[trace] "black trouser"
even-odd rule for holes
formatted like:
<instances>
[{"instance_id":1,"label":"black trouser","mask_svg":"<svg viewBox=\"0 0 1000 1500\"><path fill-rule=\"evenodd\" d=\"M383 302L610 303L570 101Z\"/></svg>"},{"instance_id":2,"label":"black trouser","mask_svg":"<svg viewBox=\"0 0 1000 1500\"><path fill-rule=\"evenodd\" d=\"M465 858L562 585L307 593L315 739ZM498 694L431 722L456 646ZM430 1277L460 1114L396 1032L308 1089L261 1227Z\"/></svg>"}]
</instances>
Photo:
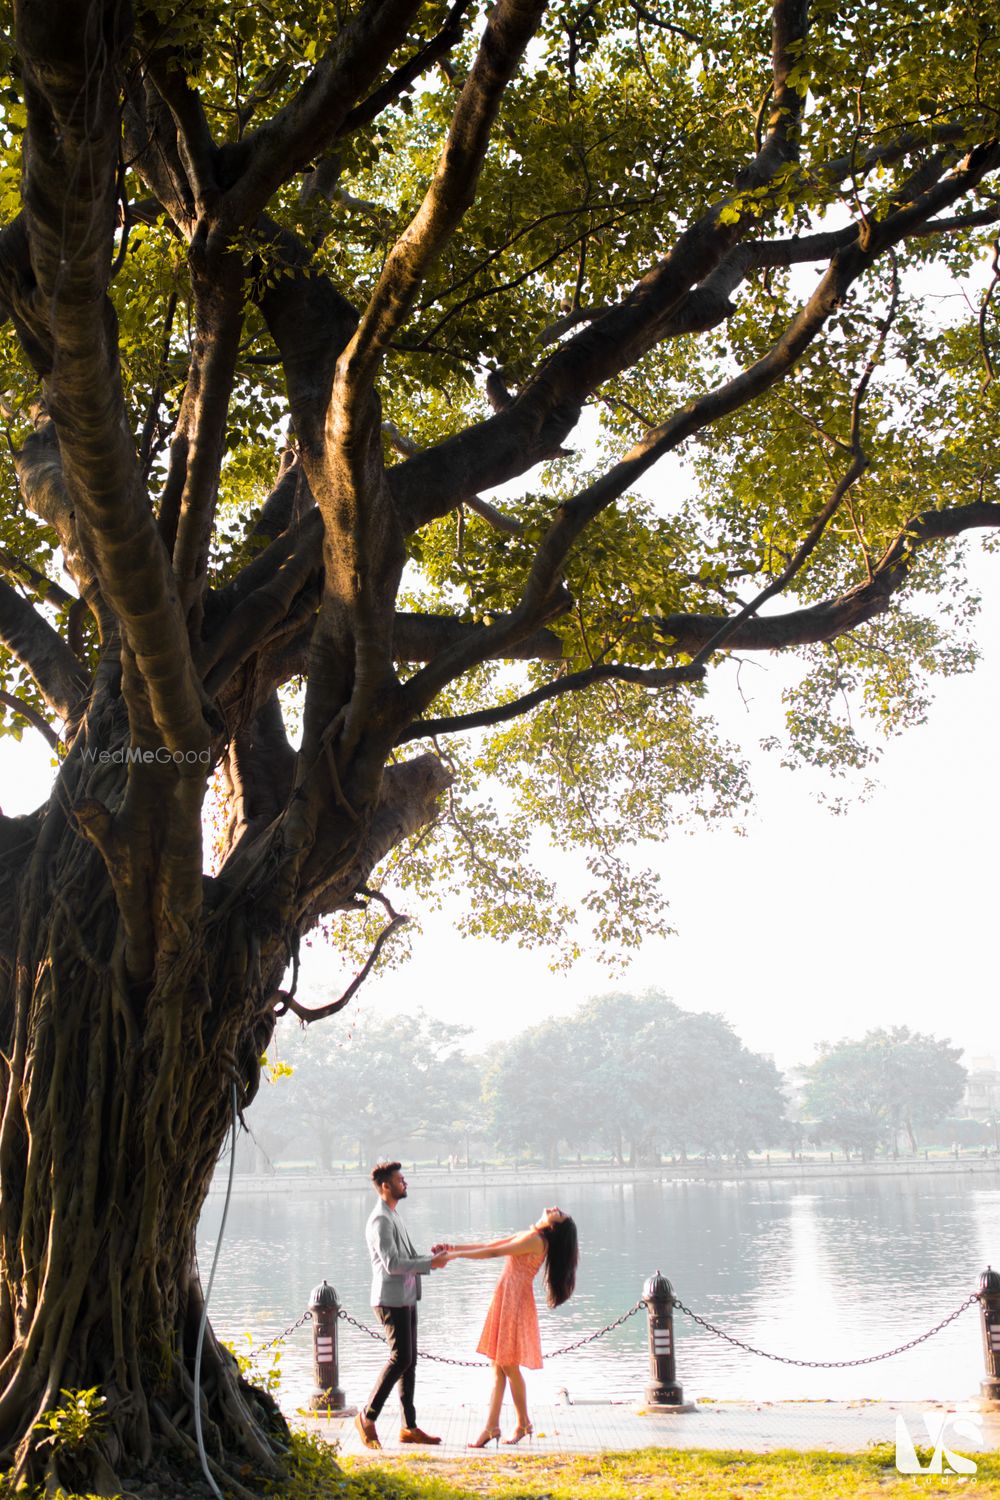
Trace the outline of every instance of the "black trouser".
<instances>
[{"instance_id":1,"label":"black trouser","mask_svg":"<svg viewBox=\"0 0 1000 1500\"><path fill-rule=\"evenodd\" d=\"M399 1383L404 1426L411 1428L416 1426L414 1395L417 1348L417 1306L391 1307L379 1305L375 1311L386 1332L389 1354L389 1358L382 1370L365 1409L365 1417L373 1422L377 1419L394 1385Z\"/></svg>"}]
</instances>

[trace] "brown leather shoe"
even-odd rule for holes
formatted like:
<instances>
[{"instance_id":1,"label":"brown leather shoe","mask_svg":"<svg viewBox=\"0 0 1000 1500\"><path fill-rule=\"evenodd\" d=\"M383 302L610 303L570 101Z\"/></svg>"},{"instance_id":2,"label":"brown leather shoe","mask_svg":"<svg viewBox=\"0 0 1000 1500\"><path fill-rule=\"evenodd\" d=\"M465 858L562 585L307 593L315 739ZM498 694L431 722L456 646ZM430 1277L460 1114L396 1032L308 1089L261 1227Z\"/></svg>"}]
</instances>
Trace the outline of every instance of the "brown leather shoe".
<instances>
[{"instance_id":1,"label":"brown leather shoe","mask_svg":"<svg viewBox=\"0 0 1000 1500\"><path fill-rule=\"evenodd\" d=\"M367 1418L360 1412L354 1417L354 1424L365 1447L372 1449L380 1449L381 1447L374 1422Z\"/></svg>"},{"instance_id":2,"label":"brown leather shoe","mask_svg":"<svg viewBox=\"0 0 1000 1500\"><path fill-rule=\"evenodd\" d=\"M400 1444L412 1444L435 1445L440 1444L441 1440L439 1436L430 1436L417 1426L411 1428L405 1427L400 1430L399 1439Z\"/></svg>"}]
</instances>

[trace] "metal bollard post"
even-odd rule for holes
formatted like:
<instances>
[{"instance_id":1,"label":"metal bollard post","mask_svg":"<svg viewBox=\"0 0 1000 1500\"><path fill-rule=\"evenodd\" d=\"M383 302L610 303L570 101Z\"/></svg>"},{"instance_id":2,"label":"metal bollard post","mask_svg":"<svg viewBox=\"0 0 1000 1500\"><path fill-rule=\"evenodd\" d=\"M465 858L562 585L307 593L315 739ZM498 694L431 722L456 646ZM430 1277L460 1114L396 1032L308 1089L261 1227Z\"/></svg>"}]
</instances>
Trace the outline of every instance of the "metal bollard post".
<instances>
[{"instance_id":1,"label":"metal bollard post","mask_svg":"<svg viewBox=\"0 0 1000 1500\"><path fill-rule=\"evenodd\" d=\"M645 1405L647 1410L668 1413L694 1411L694 1406L683 1401L682 1387L677 1383L673 1328L673 1292L669 1282L658 1270L644 1284L642 1301L647 1305L651 1383L645 1388Z\"/></svg>"},{"instance_id":2,"label":"metal bollard post","mask_svg":"<svg viewBox=\"0 0 1000 1500\"><path fill-rule=\"evenodd\" d=\"M315 1388L309 1400L310 1409L344 1417L355 1415L356 1408L346 1406L344 1393L339 1387L337 1327L340 1310L336 1290L325 1281L312 1292L309 1303L313 1325L313 1351Z\"/></svg>"},{"instance_id":3,"label":"metal bollard post","mask_svg":"<svg viewBox=\"0 0 1000 1500\"><path fill-rule=\"evenodd\" d=\"M993 1411L1000 1410L1000 1273L988 1267L979 1280L981 1318L986 1369L986 1377L980 1384L982 1408Z\"/></svg>"}]
</instances>

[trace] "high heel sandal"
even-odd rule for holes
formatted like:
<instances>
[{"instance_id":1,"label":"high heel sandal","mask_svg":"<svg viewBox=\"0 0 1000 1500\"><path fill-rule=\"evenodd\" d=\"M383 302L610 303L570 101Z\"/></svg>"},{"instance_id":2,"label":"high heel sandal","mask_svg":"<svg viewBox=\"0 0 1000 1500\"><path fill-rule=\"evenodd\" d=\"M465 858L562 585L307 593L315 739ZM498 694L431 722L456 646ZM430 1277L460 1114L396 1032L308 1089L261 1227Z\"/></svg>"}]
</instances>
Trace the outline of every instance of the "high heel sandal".
<instances>
[{"instance_id":1,"label":"high heel sandal","mask_svg":"<svg viewBox=\"0 0 1000 1500\"><path fill-rule=\"evenodd\" d=\"M482 1449L489 1445L489 1441L495 1441L498 1447L501 1435L501 1429L498 1427L491 1429L485 1429L476 1441L467 1444L468 1449Z\"/></svg>"},{"instance_id":2,"label":"high heel sandal","mask_svg":"<svg viewBox=\"0 0 1000 1500\"><path fill-rule=\"evenodd\" d=\"M533 1436L533 1424L529 1421L524 1425L519 1424L515 1426L514 1432L510 1438L504 1440L505 1445L517 1445L526 1435L531 1440Z\"/></svg>"}]
</instances>

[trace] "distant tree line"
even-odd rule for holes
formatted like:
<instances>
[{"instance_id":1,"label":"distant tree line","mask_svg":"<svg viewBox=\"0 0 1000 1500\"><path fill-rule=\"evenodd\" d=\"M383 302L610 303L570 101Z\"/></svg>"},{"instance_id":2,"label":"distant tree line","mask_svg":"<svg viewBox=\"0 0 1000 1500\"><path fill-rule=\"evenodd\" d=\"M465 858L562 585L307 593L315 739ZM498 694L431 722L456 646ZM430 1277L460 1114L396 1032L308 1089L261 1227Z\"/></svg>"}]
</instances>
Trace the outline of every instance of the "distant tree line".
<instances>
[{"instance_id":1,"label":"distant tree line","mask_svg":"<svg viewBox=\"0 0 1000 1500\"><path fill-rule=\"evenodd\" d=\"M390 1017L347 1037L319 1029L303 1032L293 1025L283 1028L269 1087L262 1087L250 1118L254 1136L267 1157L313 1159L326 1171L339 1159L365 1166L380 1157L406 1149L408 1154L452 1155L465 1150L468 1132L481 1137L482 1062L461 1050L469 1029L437 1021L419 1012Z\"/></svg>"},{"instance_id":2,"label":"distant tree line","mask_svg":"<svg viewBox=\"0 0 1000 1500\"><path fill-rule=\"evenodd\" d=\"M615 1160L634 1164L658 1160L662 1153L726 1155L744 1153L784 1141L788 1132L781 1076L771 1060L747 1049L720 1015L683 1011L661 993L649 992L640 997L616 992L593 999L565 1019L549 1020L524 1032L505 1047L484 1075L483 1099L498 1144L512 1151L527 1148L554 1166L561 1148L574 1152L600 1146Z\"/></svg>"},{"instance_id":3,"label":"distant tree line","mask_svg":"<svg viewBox=\"0 0 1000 1500\"><path fill-rule=\"evenodd\" d=\"M880 1148L895 1152L902 1137L912 1152L918 1150L917 1128L938 1126L958 1104L966 1087L967 1071L959 1061L962 1052L947 1041L898 1027L870 1030L862 1039L820 1044L818 1059L806 1071L801 1113L809 1123L809 1138L818 1143L833 1142L846 1151L858 1150L864 1158L872 1158Z\"/></svg>"},{"instance_id":4,"label":"distant tree line","mask_svg":"<svg viewBox=\"0 0 1000 1500\"><path fill-rule=\"evenodd\" d=\"M795 1072L797 1087L784 1078L769 1057L749 1050L720 1014L685 1011L659 991L638 995L616 992L590 999L565 1018L548 1019L478 1057L464 1050L470 1030L415 1013L371 1022L349 1034L284 1028L271 1068L273 1083L261 1091L252 1118L253 1133L265 1160L308 1159L328 1171L338 1161L363 1166L387 1153L463 1164L483 1156L542 1160L549 1165L583 1153L633 1165L659 1162L665 1156L731 1157L808 1142L870 1157L903 1141L916 1151L918 1133L945 1119L961 1099L966 1075L957 1050L947 1042L899 1028L821 1046L816 1062Z\"/></svg>"}]
</instances>

